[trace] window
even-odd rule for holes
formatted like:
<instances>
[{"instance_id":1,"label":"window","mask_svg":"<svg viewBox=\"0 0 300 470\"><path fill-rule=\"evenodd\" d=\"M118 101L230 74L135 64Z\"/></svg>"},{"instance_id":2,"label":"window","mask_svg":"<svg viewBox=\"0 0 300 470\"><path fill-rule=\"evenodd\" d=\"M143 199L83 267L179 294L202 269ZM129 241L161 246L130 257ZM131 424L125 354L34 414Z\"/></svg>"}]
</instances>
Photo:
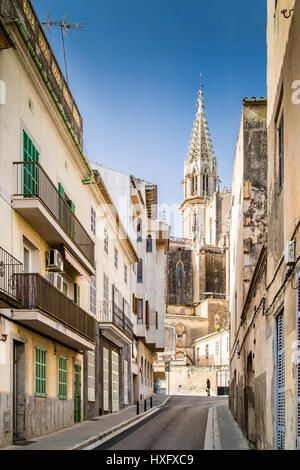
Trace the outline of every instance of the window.
<instances>
[{"instance_id":1,"label":"window","mask_svg":"<svg viewBox=\"0 0 300 470\"><path fill-rule=\"evenodd\" d=\"M96 276L91 276L90 293L90 313L91 313L96 316L97 301L96 300Z\"/></svg>"},{"instance_id":2,"label":"window","mask_svg":"<svg viewBox=\"0 0 300 470\"><path fill-rule=\"evenodd\" d=\"M35 350L35 395L45 397L46 395L46 351L40 348L36 347Z\"/></svg>"},{"instance_id":3,"label":"window","mask_svg":"<svg viewBox=\"0 0 300 470\"><path fill-rule=\"evenodd\" d=\"M215 355L218 356L219 356L220 352L220 343L221 342L217 341L215 343Z\"/></svg>"},{"instance_id":4,"label":"window","mask_svg":"<svg viewBox=\"0 0 300 470\"><path fill-rule=\"evenodd\" d=\"M138 219L137 224L137 241L140 242L142 241L142 223L141 219Z\"/></svg>"},{"instance_id":5,"label":"window","mask_svg":"<svg viewBox=\"0 0 300 470\"><path fill-rule=\"evenodd\" d=\"M95 355L94 351L89 351L87 352L88 372L88 401L95 401Z\"/></svg>"},{"instance_id":6,"label":"window","mask_svg":"<svg viewBox=\"0 0 300 470\"><path fill-rule=\"evenodd\" d=\"M206 359L209 359L209 344L207 344L205 350L206 348Z\"/></svg>"},{"instance_id":7,"label":"window","mask_svg":"<svg viewBox=\"0 0 300 470\"><path fill-rule=\"evenodd\" d=\"M203 192L206 193L208 192L208 177L207 170L205 169L203 177Z\"/></svg>"},{"instance_id":8,"label":"window","mask_svg":"<svg viewBox=\"0 0 300 470\"><path fill-rule=\"evenodd\" d=\"M150 318L149 305L149 301L146 301L146 328L148 329L150 326Z\"/></svg>"},{"instance_id":9,"label":"window","mask_svg":"<svg viewBox=\"0 0 300 470\"><path fill-rule=\"evenodd\" d=\"M124 264L124 281L127 285L128 277L128 269L126 264Z\"/></svg>"},{"instance_id":10,"label":"window","mask_svg":"<svg viewBox=\"0 0 300 470\"><path fill-rule=\"evenodd\" d=\"M39 153L31 140L23 129L23 160L24 164L23 169L23 191L24 197L39 197L39 166L33 162L39 162Z\"/></svg>"},{"instance_id":11,"label":"window","mask_svg":"<svg viewBox=\"0 0 300 470\"><path fill-rule=\"evenodd\" d=\"M284 181L284 118L283 113L282 111L279 123L278 132L278 181L279 191L282 189Z\"/></svg>"},{"instance_id":12,"label":"window","mask_svg":"<svg viewBox=\"0 0 300 470\"><path fill-rule=\"evenodd\" d=\"M114 265L117 270L118 268L118 252L117 248L114 248Z\"/></svg>"},{"instance_id":13,"label":"window","mask_svg":"<svg viewBox=\"0 0 300 470\"><path fill-rule=\"evenodd\" d=\"M136 299L137 303L137 322L138 324L142 324L143 322L143 299Z\"/></svg>"},{"instance_id":14,"label":"window","mask_svg":"<svg viewBox=\"0 0 300 470\"><path fill-rule=\"evenodd\" d=\"M276 449L281 450L285 448L285 352L284 329L284 316L283 311L277 316L275 321L276 329L275 343L276 385Z\"/></svg>"},{"instance_id":15,"label":"window","mask_svg":"<svg viewBox=\"0 0 300 470\"><path fill-rule=\"evenodd\" d=\"M158 329L158 312L156 312L156 329Z\"/></svg>"},{"instance_id":16,"label":"window","mask_svg":"<svg viewBox=\"0 0 300 470\"><path fill-rule=\"evenodd\" d=\"M143 279L142 260L141 258L138 262L137 277L137 281L138 283L142 283Z\"/></svg>"},{"instance_id":17,"label":"window","mask_svg":"<svg viewBox=\"0 0 300 470\"><path fill-rule=\"evenodd\" d=\"M148 235L146 245L146 251L148 252L152 252L152 239L151 235Z\"/></svg>"},{"instance_id":18,"label":"window","mask_svg":"<svg viewBox=\"0 0 300 470\"><path fill-rule=\"evenodd\" d=\"M25 246L24 249L24 273L30 273L30 252Z\"/></svg>"},{"instance_id":19,"label":"window","mask_svg":"<svg viewBox=\"0 0 300 470\"><path fill-rule=\"evenodd\" d=\"M180 262L177 264L176 273L176 278L179 283L181 283L183 279L183 266L182 262Z\"/></svg>"},{"instance_id":20,"label":"window","mask_svg":"<svg viewBox=\"0 0 300 470\"><path fill-rule=\"evenodd\" d=\"M107 255L108 253L108 233L106 229L104 229L104 250Z\"/></svg>"},{"instance_id":21,"label":"window","mask_svg":"<svg viewBox=\"0 0 300 470\"><path fill-rule=\"evenodd\" d=\"M74 300L75 304L80 305L80 286L76 283L74 283Z\"/></svg>"},{"instance_id":22,"label":"window","mask_svg":"<svg viewBox=\"0 0 300 470\"><path fill-rule=\"evenodd\" d=\"M63 399L67 399L67 359L63 357L60 356L58 359L59 363L58 374L59 396L59 398Z\"/></svg>"},{"instance_id":23,"label":"window","mask_svg":"<svg viewBox=\"0 0 300 470\"><path fill-rule=\"evenodd\" d=\"M92 206L91 208L91 230L94 235L96 235L96 213Z\"/></svg>"},{"instance_id":24,"label":"window","mask_svg":"<svg viewBox=\"0 0 300 470\"><path fill-rule=\"evenodd\" d=\"M209 223L210 237L210 244L212 245L213 232L212 231L213 227L213 223L211 218Z\"/></svg>"}]
</instances>

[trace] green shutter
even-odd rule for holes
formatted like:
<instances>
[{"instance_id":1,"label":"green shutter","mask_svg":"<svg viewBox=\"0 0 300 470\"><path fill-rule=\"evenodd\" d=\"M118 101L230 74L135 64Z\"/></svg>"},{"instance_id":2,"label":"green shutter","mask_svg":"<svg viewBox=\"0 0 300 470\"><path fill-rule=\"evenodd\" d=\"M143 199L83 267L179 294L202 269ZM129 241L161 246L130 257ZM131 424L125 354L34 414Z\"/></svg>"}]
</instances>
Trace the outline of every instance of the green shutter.
<instances>
[{"instance_id":1,"label":"green shutter","mask_svg":"<svg viewBox=\"0 0 300 470\"><path fill-rule=\"evenodd\" d=\"M72 200L69 200L68 203L69 207L70 207L72 212L75 214L75 205Z\"/></svg>"},{"instance_id":2,"label":"green shutter","mask_svg":"<svg viewBox=\"0 0 300 470\"><path fill-rule=\"evenodd\" d=\"M29 162L39 162L39 153L31 140L23 129L23 163L24 161L23 170L23 193L24 197L39 197L39 166ZM28 162L28 164L25 163Z\"/></svg>"},{"instance_id":3,"label":"green shutter","mask_svg":"<svg viewBox=\"0 0 300 470\"><path fill-rule=\"evenodd\" d=\"M46 373L46 351L40 348L35 347L35 395L38 396L46 396L46 378L47 380Z\"/></svg>"},{"instance_id":4,"label":"green shutter","mask_svg":"<svg viewBox=\"0 0 300 470\"><path fill-rule=\"evenodd\" d=\"M59 387L59 398L64 399L68 398L67 397L67 359L63 357L59 357L58 381Z\"/></svg>"}]
</instances>

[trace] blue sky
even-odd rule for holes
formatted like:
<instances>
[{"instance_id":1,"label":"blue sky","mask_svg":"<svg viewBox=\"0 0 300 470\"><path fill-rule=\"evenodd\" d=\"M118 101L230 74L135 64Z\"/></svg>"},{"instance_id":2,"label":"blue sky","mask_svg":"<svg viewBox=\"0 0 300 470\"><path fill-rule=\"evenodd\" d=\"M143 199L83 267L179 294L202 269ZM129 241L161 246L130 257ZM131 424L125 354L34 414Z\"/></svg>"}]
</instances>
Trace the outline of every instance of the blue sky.
<instances>
[{"instance_id":1,"label":"blue sky","mask_svg":"<svg viewBox=\"0 0 300 470\"><path fill-rule=\"evenodd\" d=\"M80 0L31 0L41 22L50 11L51 19L61 18L66 14L70 22L86 22L85 29L81 31L71 31L66 42L69 82L70 87L84 120L85 152L90 159L150 181L159 185L159 202L172 205L182 201L183 189L180 183L183 177L183 165L188 149L196 108L197 94L200 83L200 71L203 75L204 93L207 118L218 163L218 172L224 186L231 187L232 166L240 118L242 99L246 96L266 96L266 1L261 0L144 0ZM59 30L52 28L48 38L63 71L63 59Z\"/></svg>"}]
</instances>

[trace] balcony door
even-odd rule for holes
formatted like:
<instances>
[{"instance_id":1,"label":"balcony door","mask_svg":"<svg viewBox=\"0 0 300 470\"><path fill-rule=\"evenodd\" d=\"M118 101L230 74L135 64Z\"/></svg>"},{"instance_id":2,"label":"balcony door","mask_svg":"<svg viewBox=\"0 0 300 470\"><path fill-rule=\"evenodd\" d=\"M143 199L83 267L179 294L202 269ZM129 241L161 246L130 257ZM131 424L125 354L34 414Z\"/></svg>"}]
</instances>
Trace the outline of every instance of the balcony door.
<instances>
[{"instance_id":1,"label":"balcony door","mask_svg":"<svg viewBox=\"0 0 300 470\"><path fill-rule=\"evenodd\" d=\"M119 411L119 354L114 351L112 351L112 412L116 412Z\"/></svg>"},{"instance_id":2,"label":"balcony door","mask_svg":"<svg viewBox=\"0 0 300 470\"><path fill-rule=\"evenodd\" d=\"M109 387L110 389L109 382L109 351L108 349L104 347L103 350L103 411L105 412L109 411Z\"/></svg>"}]
</instances>

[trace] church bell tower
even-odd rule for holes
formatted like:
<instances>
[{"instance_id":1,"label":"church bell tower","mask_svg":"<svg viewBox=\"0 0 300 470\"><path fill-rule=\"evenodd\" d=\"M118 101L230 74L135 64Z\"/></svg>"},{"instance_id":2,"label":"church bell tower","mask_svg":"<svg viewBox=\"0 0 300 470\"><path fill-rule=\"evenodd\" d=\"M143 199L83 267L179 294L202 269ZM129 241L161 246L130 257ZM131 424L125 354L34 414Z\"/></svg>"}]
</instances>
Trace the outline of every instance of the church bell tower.
<instances>
[{"instance_id":1,"label":"church bell tower","mask_svg":"<svg viewBox=\"0 0 300 470\"><path fill-rule=\"evenodd\" d=\"M196 117L193 126L189 150L184 165L184 200L181 206L183 217L183 238L188 238L201 245L205 243L204 236L204 208L207 200L212 198L214 194L218 189L217 163L212 146L211 139L204 109L203 98L203 92L201 88L198 93L197 110Z\"/></svg>"}]
</instances>

